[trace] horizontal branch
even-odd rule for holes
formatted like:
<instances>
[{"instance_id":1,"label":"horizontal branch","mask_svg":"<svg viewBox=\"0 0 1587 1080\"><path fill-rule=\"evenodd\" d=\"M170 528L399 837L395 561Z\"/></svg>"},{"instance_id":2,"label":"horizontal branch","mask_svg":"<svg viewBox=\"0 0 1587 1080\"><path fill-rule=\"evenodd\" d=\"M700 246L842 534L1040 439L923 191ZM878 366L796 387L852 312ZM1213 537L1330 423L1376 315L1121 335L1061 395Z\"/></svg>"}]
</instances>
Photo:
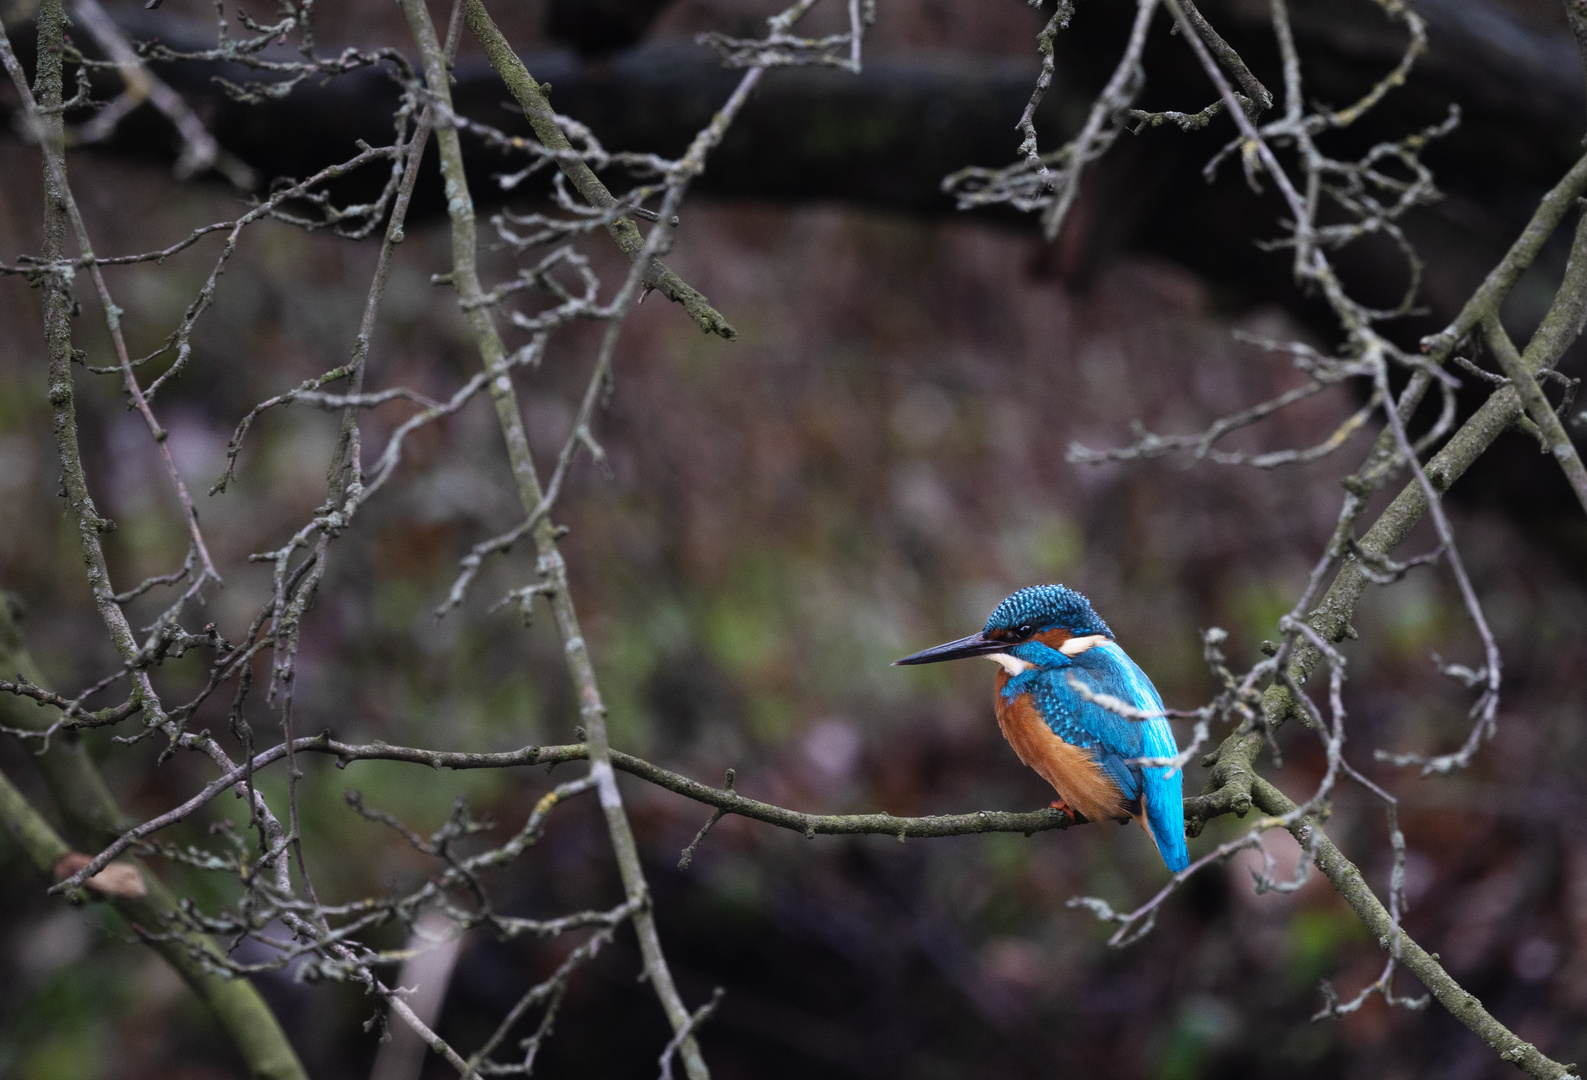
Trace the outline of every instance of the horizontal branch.
<instances>
[{"instance_id":1,"label":"horizontal branch","mask_svg":"<svg viewBox=\"0 0 1587 1080\"><path fill-rule=\"evenodd\" d=\"M1061 811L1051 808L1031 812L981 811L960 814L902 817L884 813L844 815L804 813L746 797L729 788L715 788L634 756L612 750L613 767L692 800L737 815L801 833L807 836L872 834L906 838L931 838L987 833L1032 833L1066 828L1077 823ZM344 743L325 737L299 739L293 748L299 752L318 752L336 755L339 764L362 760L403 761L439 769L484 769L536 765L554 765L587 758L587 744L582 743L479 754L435 751L377 743L360 745ZM255 760L255 767L284 756L284 744L262 753Z\"/></svg>"},{"instance_id":2,"label":"horizontal branch","mask_svg":"<svg viewBox=\"0 0 1587 1080\"><path fill-rule=\"evenodd\" d=\"M611 756L612 767L709 807L807 835L885 835L901 839L946 837L987 833L1033 833L1067 828L1080 822L1055 809L1020 812L982 810L959 814L904 817L884 813L844 815L806 813L745 797L729 787L715 788L632 755L613 750ZM339 768L355 761L381 760L403 762L450 770L499 769L540 765L551 766L588 758L588 743L544 747L530 746L512 751L489 753L449 752L379 743L348 744L323 735L293 739L291 752L335 755ZM212 781L179 806L124 831L56 889L73 888L141 840L188 817L251 774L288 757L288 744L281 742Z\"/></svg>"}]
</instances>

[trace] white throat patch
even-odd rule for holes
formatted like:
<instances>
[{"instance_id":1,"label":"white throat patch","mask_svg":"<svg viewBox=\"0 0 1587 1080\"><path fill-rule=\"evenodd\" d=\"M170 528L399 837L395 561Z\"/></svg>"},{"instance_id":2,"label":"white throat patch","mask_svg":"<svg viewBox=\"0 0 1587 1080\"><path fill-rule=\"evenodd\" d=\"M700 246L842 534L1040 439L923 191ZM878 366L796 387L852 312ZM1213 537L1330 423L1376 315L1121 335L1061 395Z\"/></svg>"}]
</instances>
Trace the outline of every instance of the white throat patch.
<instances>
[{"instance_id":1,"label":"white throat patch","mask_svg":"<svg viewBox=\"0 0 1587 1080\"><path fill-rule=\"evenodd\" d=\"M1033 667L1033 664L1007 653L986 654L986 658L1002 666L1010 676L1016 676Z\"/></svg>"}]
</instances>

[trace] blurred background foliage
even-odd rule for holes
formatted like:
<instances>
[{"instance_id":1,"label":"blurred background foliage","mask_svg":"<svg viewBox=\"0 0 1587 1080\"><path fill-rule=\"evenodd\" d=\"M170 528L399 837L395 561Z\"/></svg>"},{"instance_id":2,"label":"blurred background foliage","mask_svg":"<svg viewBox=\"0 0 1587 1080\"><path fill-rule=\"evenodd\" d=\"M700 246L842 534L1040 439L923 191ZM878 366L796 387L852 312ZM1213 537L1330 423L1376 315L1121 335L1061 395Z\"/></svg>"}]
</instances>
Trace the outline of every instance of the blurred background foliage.
<instances>
[{"instance_id":1,"label":"blurred background foliage","mask_svg":"<svg viewBox=\"0 0 1587 1080\"><path fill-rule=\"evenodd\" d=\"M737 324L738 343L706 338L660 298L637 309L618 349L615 394L598 420L611 474L581 463L559 510L573 582L609 701L614 745L713 783L731 766L741 793L802 809L905 814L1044 806L1051 793L1012 756L992 721L986 665L889 669L902 653L969 632L1016 586L1058 580L1084 590L1175 708L1212 695L1197 630L1226 627L1231 659L1247 665L1293 599L1331 526L1349 456L1275 474L1161 462L1083 468L1064 462L1068 444L1120 445L1137 418L1156 431L1188 431L1297 382L1286 362L1234 334L1331 346L1306 298L1284 295L1284 263L1232 230L1214 268L1171 258L1146 213L1117 235L1089 226L1127 199L1172 215L1176 191L1153 184L1146 158L1089 189L1071 236L1043 245L1031 224L782 199L698 198L686 207L672 264ZM1063 902L1081 892L1128 904L1158 888L1163 867L1135 829L915 841L802 838L729 817L680 873L676 855L707 817L701 807L624 778L670 956L689 1001L727 988L703 1041L717 1077L1488 1077L1509 1071L1444 1012L1389 1010L1378 999L1344 1020L1310 1024L1322 977L1351 992L1376 976L1382 954L1323 880L1291 896L1253 896L1242 860L1200 875L1140 945L1109 951L1104 927ZM1564 1061L1587 1060L1587 841L1580 827L1587 769L1587 535L1551 465L1515 434L1455 490L1451 512L1507 665L1501 734L1467 775L1426 781L1373 763L1370 750L1447 749L1464 735L1466 697L1431 662L1480 656L1452 585L1437 569L1369 593L1347 647L1353 760L1402 799L1410 847L1408 929L1517 1033ZM576 716L553 628L491 605L533 574L523 550L490 561L462 609L433 618L467 548L518 519L494 419L484 401L414 436L399 475L333 549L331 573L306 624L297 685L299 729L467 751L573 741ZM62 909L8 838L0 837L0 1074L33 1080L227 1077L240 1067L177 980L98 909ZM376 248L267 223L249 230L195 339L196 362L162 402L172 450L195 491L218 477L232 428L252 404L342 362L350 348ZM35 294L13 277L0 283L0 584L22 598L29 646L56 688L69 693L114 667L57 494ZM433 868L394 836L345 809L346 788L428 832L459 798L510 826L552 782L540 770L438 774L390 764L307 763L302 798L321 895L352 896L419 880ZM225 581L208 614L235 641L269 588L268 571L245 557L279 544L321 501L334 420L297 405L265 416L250 434L234 487L200 506ZM92 485L119 528L108 547L118 583L170 570L184 542L151 445L114 382L85 376L77 397ZM371 355L371 383L447 395L476 364L451 292L428 282L449 260L443 219L410 226ZM632 937L622 937L573 986L542 1066L546 1076L649 1076L666 1027L642 986ZM88 152L73 158L75 185L101 252L145 250L235 213L238 197L214 183L173 184L163 166ZM1013 2L885 2L867 58L1029 58L1043 16ZM506 911L534 916L613 901L617 882L595 806L572 804L500 883ZM365 1076L376 1048L362 996L281 976L259 980L316 1077ZM440 1026L465 1042L573 947L468 939ZM203 244L164 263L110 270L134 351L157 343L201 284L214 252ZM565 439L600 329L564 335L524 382L523 405L542 463ZM130 812L157 814L207 777L196 762L88 739ZM36 251L40 184L34 151L0 135L0 255ZM1421 219L1422 236L1478 264L1529 203L1524 190L1471 227L1474 198L1457 194ZM1381 814L1342 790L1329 830L1381 888L1390 866ZM321 43L406 43L394 6L352 0L320 8ZM1358 404L1342 389L1235 441L1249 450L1321 439ZM679 0L645 31L647 42L683 40L700 28L754 31L756 4ZM496 13L521 50L553 47L562 6L536 2ZM1323 763L1306 732L1289 731L1276 784L1308 791ZM46 806L23 749L6 742L0 764ZM177 694L203 675L198 658L168 662L158 677ZM193 840L240 809L225 798L170 839ZM172 884L203 902L221 885L163 863ZM1547 31L1565 32L1550 3L1503 5ZM408 415L400 404L367 415L368 447ZM1441 321L1460 292L1448 285L1405 337ZM621 260L601 237L586 251L610 282ZM103 328L81 316L77 345L103 357ZM488 252L486 280L513 276L508 252ZM1227 202L1244 190L1233 172L1212 187ZM163 11L202 18L205 5L168 0ZM1222 821L1192 851L1235 832Z\"/></svg>"}]
</instances>

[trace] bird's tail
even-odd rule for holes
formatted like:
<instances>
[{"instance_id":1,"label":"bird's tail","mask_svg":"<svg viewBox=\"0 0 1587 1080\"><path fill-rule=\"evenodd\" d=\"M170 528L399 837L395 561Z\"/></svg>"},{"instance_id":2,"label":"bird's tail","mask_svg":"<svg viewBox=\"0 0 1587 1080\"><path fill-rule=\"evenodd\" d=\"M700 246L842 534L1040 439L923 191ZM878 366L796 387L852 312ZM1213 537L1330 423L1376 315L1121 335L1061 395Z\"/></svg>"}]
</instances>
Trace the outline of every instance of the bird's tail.
<instances>
[{"instance_id":1,"label":"bird's tail","mask_svg":"<svg viewBox=\"0 0 1587 1080\"><path fill-rule=\"evenodd\" d=\"M1186 868L1189 862L1184 827L1181 771L1150 767L1144 769L1144 819L1141 823L1154 841L1169 870L1176 873Z\"/></svg>"}]
</instances>

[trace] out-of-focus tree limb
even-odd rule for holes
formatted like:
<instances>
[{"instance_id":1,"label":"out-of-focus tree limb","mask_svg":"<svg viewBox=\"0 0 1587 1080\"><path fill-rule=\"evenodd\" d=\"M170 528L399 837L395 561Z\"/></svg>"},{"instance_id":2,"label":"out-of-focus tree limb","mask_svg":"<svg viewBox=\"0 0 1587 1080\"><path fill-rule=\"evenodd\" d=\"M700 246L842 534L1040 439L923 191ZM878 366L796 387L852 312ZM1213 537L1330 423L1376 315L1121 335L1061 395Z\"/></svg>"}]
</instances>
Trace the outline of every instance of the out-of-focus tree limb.
<instances>
[{"instance_id":1,"label":"out-of-focus tree limb","mask_svg":"<svg viewBox=\"0 0 1587 1080\"><path fill-rule=\"evenodd\" d=\"M984 62L962 57L918 60L869 60L859 75L819 68L789 68L763 84L713 157L698 189L712 194L780 200L844 199L920 212L951 213L954 203L938 189L943 176L971 161L995 162L1013 156L1019 140L1013 126L1029 97L1035 66L1019 62ZM223 146L257 169L261 177L310 175L362 139L376 146L389 140L388 118L398 103L398 87L384 72L366 69L327 80L306 80L283 99L244 105L229 98L215 78L244 82L262 79L260 73L218 62L150 63L149 68L185 97ZM592 65L565 51L530 54L522 58L557 110L587 125L606 145L676 157L711 119L740 77L703 48L677 41L641 46ZM504 109L502 78L485 60L464 58L453 67L452 98L457 112L519 135L535 135L529 121ZM129 39L158 39L175 51L204 49L212 43L214 28L172 15L117 7L110 12ZM167 121L145 109L131 113L101 149L134 156L164 155L172 148ZM518 168L498 152L465 138L465 162L481 177ZM445 213L445 200L433 175L418 190L415 211L433 216ZM13 39L26 64L32 63L31 27L17 26ZM480 183L477 200L500 203L502 194L493 183ZM1056 127L1060 119L1056 98L1043 122ZM119 88L107 81L100 92L111 95Z\"/></svg>"},{"instance_id":2,"label":"out-of-focus tree limb","mask_svg":"<svg viewBox=\"0 0 1587 1080\"><path fill-rule=\"evenodd\" d=\"M1563 0L1568 24L1576 41L1583 69L1587 71L1587 0Z\"/></svg>"},{"instance_id":3,"label":"out-of-focus tree limb","mask_svg":"<svg viewBox=\"0 0 1587 1080\"><path fill-rule=\"evenodd\" d=\"M570 45L584 56L604 56L633 45L639 41L654 20L674 0L549 0L546 13L546 28L553 40Z\"/></svg>"},{"instance_id":4,"label":"out-of-focus tree limb","mask_svg":"<svg viewBox=\"0 0 1587 1080\"><path fill-rule=\"evenodd\" d=\"M71 852L71 848L4 775L0 775L0 819L34 865L43 873L47 873Z\"/></svg>"},{"instance_id":5,"label":"out-of-focus tree limb","mask_svg":"<svg viewBox=\"0 0 1587 1080\"><path fill-rule=\"evenodd\" d=\"M954 204L938 187L941 177L967 164L997 165L1014 159L1020 137L1015 130L1038 66L1031 62L990 62L963 57L869 58L860 75L817 69L788 70L764 85L714 157L699 189L713 194L771 199L844 199L918 212L950 213ZM1460 171L1519 187L1547 185L1573 155L1581 133L1582 78L1570 34L1533 30L1494 0L1425 0L1417 6L1429 23L1430 49L1399 102L1441 114L1448 100L1461 102L1466 123L1438 148L1440 170L1454 180ZM601 64L585 64L570 52L543 53L526 58L539 83L552 83L556 108L587 125L607 144L676 156L705 122L736 80L706 50L689 45L658 43L619 53ZM149 67L187 98L225 147L266 176L307 174L345 154L356 138L381 141L397 88L378 71L304 82L284 100L244 106L227 98L213 77L250 78L221 64L153 64ZM1355 4L1319 1L1296 10L1295 27L1310 85L1321 96L1346 99L1366 71L1402 48L1397 32L1382 20L1363 19ZM1042 108L1040 127L1058 138L1093 92L1084 65L1112 48L1109 12L1102 8L1067 31L1058 44L1072 50ZM1236 49L1255 63L1271 49L1265 6L1208 0L1200 7ZM118 7L110 13L132 40L157 38L174 49L207 47L214 30L173 15ZM514 128L501 106L500 80L486 63L464 60L456 66L453 96L459 112ZM1206 91L1198 72L1171 62L1153 70L1152 93L1175 107L1198 103ZM146 154L169 143L155 119L135 113L112 144L118 151ZM436 188L419 200L428 214L444 209ZM19 26L18 47L31 44Z\"/></svg>"},{"instance_id":6,"label":"out-of-focus tree limb","mask_svg":"<svg viewBox=\"0 0 1587 1080\"><path fill-rule=\"evenodd\" d=\"M1415 975L1451 1014L1497 1052L1501 1058L1540 1080L1576 1080L1571 1068L1552 1060L1501 1024L1476 997L1459 985L1432 955L1400 928L1396 931L1394 919L1365 880L1361 872L1322 831L1321 823L1311 817L1300 817L1289 830L1305 850L1315 843L1315 863L1386 951L1398 947L1399 963ZM1298 806L1269 782L1257 778L1252 787L1253 802L1260 811L1275 817L1294 812Z\"/></svg>"},{"instance_id":7,"label":"out-of-focus tree limb","mask_svg":"<svg viewBox=\"0 0 1587 1080\"><path fill-rule=\"evenodd\" d=\"M77 133L83 142L96 141L112 133L123 115L146 101L164 114L181 137L183 148L175 165L176 177L185 178L215 168L241 189L252 189L260 181L252 170L233 155L221 150L214 137L180 94L150 72L120 29L97 0L75 0L74 15L99 46L116 64L125 84L125 90Z\"/></svg>"},{"instance_id":8,"label":"out-of-focus tree limb","mask_svg":"<svg viewBox=\"0 0 1587 1080\"><path fill-rule=\"evenodd\" d=\"M954 203L939 187L943 177L969 165L1003 166L1019 156L1017 122L1028 101L1038 64L943 54L868 57L860 74L810 68L786 69L760 87L692 192L776 201L836 200L919 214L952 214ZM1519 225L1512 208L1530 204L1580 154L1582 82L1574 42L1562 26L1554 34L1528 27L1497 0L1431 0L1417 6L1428 19L1430 47L1409 83L1395 91L1395 124L1438 122L1452 100L1462 106L1462 124L1427 153L1446 191L1464 197L1451 217L1420 210L1440 270L1422 297L1434 319L1445 320L1501 253L1493 241ZM1269 209L1240 195L1236 184L1205 185L1198 172L1224 135L1152 131L1121 138L1085 189L1060 241L1040 267L1081 279L1119 246L1156 252L1253 300L1280 303L1305 320L1314 315L1267 255L1223 241L1232 230L1259 233L1270 224ZM398 88L384 72L372 70L303 82L285 98L248 106L229 99L216 79L246 82L261 75L223 63L150 63L148 68L187 100L226 149L262 177L306 176L347 157L356 139L383 144ZM674 158L709 118L736 78L702 48L662 40L587 64L570 50L524 56L555 109L589 127L606 145ZM1404 45L1395 28L1343 0L1315 0L1294 13L1308 87L1323 100L1351 100ZM1035 119L1045 141L1069 138L1105 75L1090 69L1117 48L1114 5L1094 6L1057 40L1060 64ZM529 138L533 128L512 110L497 73L478 56L457 63L451 92L457 112ZM1264 5L1207 0L1199 6L1257 74L1271 81L1276 63ZM214 29L175 14L117 7L110 11L130 40L158 39L175 50L209 47ZM1205 78L1172 47L1154 63L1146 98L1153 109L1204 105ZM100 151L173 160L180 149L165 118L146 107L127 116ZM475 177L518 172L523 162L465 136L465 163ZM1399 289L1398 266L1378 265L1366 249L1350 256L1352 279L1386 295ZM444 214L445 199L431 158L414 195L415 216ZM1385 118L1369 112L1346 136L1366 143L1400 134ZM339 182L338 197L367 202L372 176ZM481 206L501 202L507 194L487 181L475 183ZM546 193L544 172L515 188L513 195ZM97 92L111 98L122 88L112 72ZM30 28L17 27L18 49L31 56ZM1152 158L1150 171L1129 164L1143 154Z\"/></svg>"},{"instance_id":9,"label":"out-of-focus tree limb","mask_svg":"<svg viewBox=\"0 0 1587 1080\"><path fill-rule=\"evenodd\" d=\"M307 1074L277 1020L256 989L248 981L229 979L208 968L195 955L195 950L214 951L213 943L200 939L151 941L150 946L176 971L211 1012L220 1027L232 1041L255 1080L307 1080ZM95 852L113 841L130 822L115 803L98 770L74 735L56 736L47 752L34 759L73 843ZM0 815L43 874L52 875L73 846L57 834L6 778L0 775ZM91 889L88 895L108 900L133 928L166 929L166 916L176 908L177 898L147 867L138 867L146 890L142 896L109 894ZM9 605L0 596L0 670L17 673L42 686L41 674L24 646ZM0 725L42 731L54 720L57 711L11 695L0 695Z\"/></svg>"}]
</instances>

